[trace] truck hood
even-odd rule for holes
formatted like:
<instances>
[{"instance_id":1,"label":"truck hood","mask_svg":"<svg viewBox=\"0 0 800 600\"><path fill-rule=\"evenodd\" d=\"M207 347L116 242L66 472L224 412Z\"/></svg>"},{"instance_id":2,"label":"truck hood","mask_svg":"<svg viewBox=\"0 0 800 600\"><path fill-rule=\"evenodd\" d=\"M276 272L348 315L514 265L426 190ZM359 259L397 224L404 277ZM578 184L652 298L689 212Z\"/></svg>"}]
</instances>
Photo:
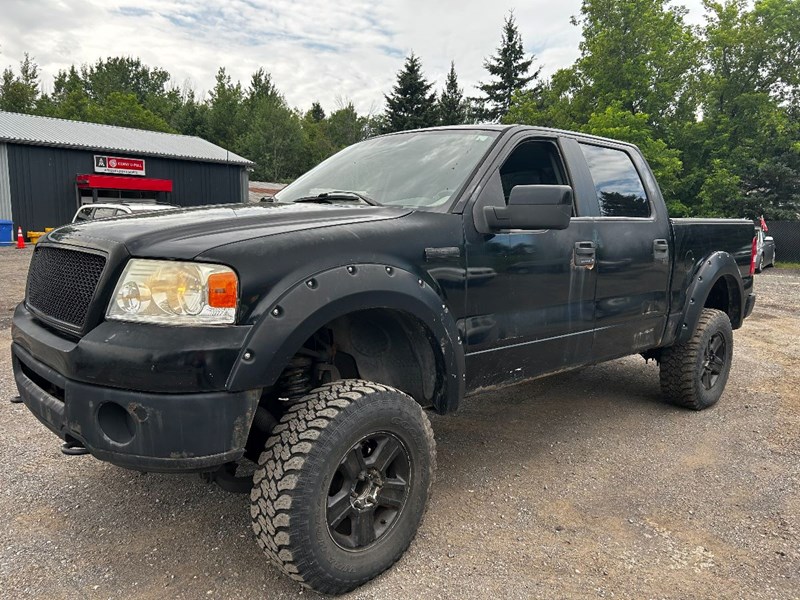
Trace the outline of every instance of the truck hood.
<instances>
[{"instance_id":1,"label":"truck hood","mask_svg":"<svg viewBox=\"0 0 800 600\"><path fill-rule=\"evenodd\" d=\"M407 208L310 204L227 204L141 214L63 226L51 232L42 240L68 244L101 246L123 244L132 256L159 258L190 259L219 246L250 239L304 230L399 218L412 212Z\"/></svg>"}]
</instances>

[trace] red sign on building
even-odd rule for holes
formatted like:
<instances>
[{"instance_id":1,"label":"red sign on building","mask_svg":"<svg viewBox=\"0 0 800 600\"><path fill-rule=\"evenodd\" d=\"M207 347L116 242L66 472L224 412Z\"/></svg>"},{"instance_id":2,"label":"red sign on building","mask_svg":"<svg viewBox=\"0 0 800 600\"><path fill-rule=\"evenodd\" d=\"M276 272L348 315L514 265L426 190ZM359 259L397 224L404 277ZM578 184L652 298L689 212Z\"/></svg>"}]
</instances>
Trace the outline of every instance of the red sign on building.
<instances>
[{"instance_id":1,"label":"red sign on building","mask_svg":"<svg viewBox=\"0 0 800 600\"><path fill-rule=\"evenodd\" d=\"M126 158L102 155L94 155L94 171L97 173L107 173L125 175L136 175L145 176L145 161L141 159Z\"/></svg>"}]
</instances>

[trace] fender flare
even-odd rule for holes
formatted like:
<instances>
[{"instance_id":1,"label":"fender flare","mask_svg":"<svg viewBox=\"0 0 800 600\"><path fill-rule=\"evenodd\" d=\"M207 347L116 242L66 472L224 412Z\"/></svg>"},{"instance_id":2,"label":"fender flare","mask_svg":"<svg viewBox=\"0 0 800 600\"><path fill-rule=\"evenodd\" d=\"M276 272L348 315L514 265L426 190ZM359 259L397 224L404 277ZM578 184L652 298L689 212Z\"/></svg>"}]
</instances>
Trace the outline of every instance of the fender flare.
<instances>
[{"instance_id":1,"label":"fender flare","mask_svg":"<svg viewBox=\"0 0 800 600\"><path fill-rule=\"evenodd\" d=\"M308 339L323 326L337 318L359 310L383 308L404 312L420 321L434 338L443 369L440 392L434 400L434 408L441 414L455 410L464 393L465 379L465 365L464 348L453 316L435 289L418 275L401 268L385 265L357 263L338 267L315 274L296 284L277 297L247 337L226 383L226 388L231 391L268 387L275 384L289 361Z\"/></svg>"},{"instance_id":2,"label":"fender flare","mask_svg":"<svg viewBox=\"0 0 800 600\"><path fill-rule=\"evenodd\" d=\"M733 292L730 297L731 310L729 314L734 329L740 327L743 320L745 295L740 270L733 256L727 252L717 251L705 258L693 277L687 289L685 303L676 342L681 343L688 341L694 332L707 299L712 289L721 278L725 277L728 284L729 292ZM731 280L736 283L732 288Z\"/></svg>"}]
</instances>

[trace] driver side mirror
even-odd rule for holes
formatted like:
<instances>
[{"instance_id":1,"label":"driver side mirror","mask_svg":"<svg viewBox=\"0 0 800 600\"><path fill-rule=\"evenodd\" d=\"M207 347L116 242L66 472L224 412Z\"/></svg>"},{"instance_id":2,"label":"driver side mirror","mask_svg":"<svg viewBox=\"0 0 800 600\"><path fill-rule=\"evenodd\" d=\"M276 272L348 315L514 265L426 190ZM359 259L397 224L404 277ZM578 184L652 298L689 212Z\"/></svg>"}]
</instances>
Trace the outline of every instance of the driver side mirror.
<instances>
[{"instance_id":1,"label":"driver side mirror","mask_svg":"<svg viewBox=\"0 0 800 600\"><path fill-rule=\"evenodd\" d=\"M568 228L572 213L572 190L570 186L562 185L517 185L512 188L507 206L500 207L492 206L487 206L483 209L486 222L492 230L525 229L549 229L562 230Z\"/></svg>"}]
</instances>

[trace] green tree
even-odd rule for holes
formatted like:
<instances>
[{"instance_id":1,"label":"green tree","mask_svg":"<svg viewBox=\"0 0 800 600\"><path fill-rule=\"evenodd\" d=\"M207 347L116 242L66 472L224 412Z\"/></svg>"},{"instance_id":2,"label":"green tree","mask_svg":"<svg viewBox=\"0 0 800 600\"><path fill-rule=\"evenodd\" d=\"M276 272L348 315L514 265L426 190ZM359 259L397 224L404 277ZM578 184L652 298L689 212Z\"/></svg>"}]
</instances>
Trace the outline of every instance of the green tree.
<instances>
[{"instance_id":1,"label":"green tree","mask_svg":"<svg viewBox=\"0 0 800 600\"><path fill-rule=\"evenodd\" d=\"M343 105L335 111L331 113L327 120L327 133L332 145L336 151L365 139L366 118L359 115L351 101L342 102Z\"/></svg>"},{"instance_id":2,"label":"green tree","mask_svg":"<svg viewBox=\"0 0 800 600\"><path fill-rule=\"evenodd\" d=\"M319 102L314 102L308 114L311 120L315 122L320 122L327 118L324 110Z\"/></svg>"},{"instance_id":3,"label":"green tree","mask_svg":"<svg viewBox=\"0 0 800 600\"><path fill-rule=\"evenodd\" d=\"M3 72L0 84L0 110L23 113L34 113L39 96L39 73L38 66L26 52L23 59L20 63L20 70L19 75L15 75L11 68L6 68Z\"/></svg>"},{"instance_id":4,"label":"green tree","mask_svg":"<svg viewBox=\"0 0 800 600\"><path fill-rule=\"evenodd\" d=\"M535 58L533 54L527 59L521 35L518 30L513 12L510 12L505 20L500 45L494 55L484 61L484 67L492 78L488 83L478 83L478 87L483 93L483 97L476 99L477 106L475 110L479 118L494 121L500 120L508 113L514 94L525 90L531 83L538 79L541 68L536 69L532 74L528 74Z\"/></svg>"},{"instance_id":5,"label":"green tree","mask_svg":"<svg viewBox=\"0 0 800 600\"><path fill-rule=\"evenodd\" d=\"M439 121L441 125L457 125L465 123L467 118L467 103L463 94L463 90L459 87L454 62L451 61L450 69L447 76L444 89L440 95L438 103L439 115Z\"/></svg>"},{"instance_id":6,"label":"green tree","mask_svg":"<svg viewBox=\"0 0 800 600\"><path fill-rule=\"evenodd\" d=\"M721 159L713 159L703 178L697 198L699 203L694 212L701 216L718 216L729 212L743 200L741 181L740 177L731 171Z\"/></svg>"},{"instance_id":7,"label":"green tree","mask_svg":"<svg viewBox=\"0 0 800 600\"><path fill-rule=\"evenodd\" d=\"M223 66L218 70L215 80L215 86L209 93L206 129L209 141L229 149L234 149L245 128L243 106L244 96L240 82L234 85ZM261 82L256 82L261 86Z\"/></svg>"},{"instance_id":8,"label":"green tree","mask_svg":"<svg viewBox=\"0 0 800 600\"><path fill-rule=\"evenodd\" d=\"M316 121L311 110L306 112L301 121L304 148L303 155L305 158L300 170L305 171L318 164L333 154L336 150L328 135L328 124L326 119Z\"/></svg>"},{"instance_id":9,"label":"green tree","mask_svg":"<svg viewBox=\"0 0 800 600\"><path fill-rule=\"evenodd\" d=\"M40 99L38 112L42 115L65 119L87 121L91 119L90 112L91 99L85 89L84 83L77 69L72 65L68 70L60 70L54 78L53 91L50 95L45 95Z\"/></svg>"},{"instance_id":10,"label":"green tree","mask_svg":"<svg viewBox=\"0 0 800 600\"><path fill-rule=\"evenodd\" d=\"M87 119L92 122L154 131L175 132L164 119L142 106L134 94L121 92L110 92L103 103L93 103L89 105L87 112Z\"/></svg>"},{"instance_id":11,"label":"green tree","mask_svg":"<svg viewBox=\"0 0 800 600\"><path fill-rule=\"evenodd\" d=\"M592 106L587 103L585 95L579 94L583 83L574 67L557 70L549 80L537 90L520 91L514 94L509 112L501 121L508 123L517 123L565 129L580 129L587 121L592 112Z\"/></svg>"},{"instance_id":12,"label":"green tree","mask_svg":"<svg viewBox=\"0 0 800 600\"><path fill-rule=\"evenodd\" d=\"M683 145L693 167L685 175L689 195L694 193L699 200L698 213L705 214L752 217L763 213L769 218L797 218L800 211L800 152L796 145L800 130L796 117L797 93L800 86L800 4L792 0L760 0L750 8L743 0L729 0L723 3L706 1L707 21L702 31L705 48L705 70L701 79L702 121L687 130ZM732 190L731 181L736 183L736 194Z\"/></svg>"},{"instance_id":13,"label":"green tree","mask_svg":"<svg viewBox=\"0 0 800 600\"><path fill-rule=\"evenodd\" d=\"M139 58L129 57L109 57L105 59L100 59L91 65L84 65L81 69L81 77L85 83L86 89L91 98L100 103L112 93L120 93L133 94L141 105L146 105L152 98L164 95L168 83L171 77L168 72L158 67L152 68L142 63Z\"/></svg>"},{"instance_id":14,"label":"green tree","mask_svg":"<svg viewBox=\"0 0 800 600\"><path fill-rule=\"evenodd\" d=\"M244 96L238 103L236 127L241 130L240 137L236 138L226 147L236 149L255 162L253 178L271 181L281 181L298 177L307 167L307 159L304 155L304 139L300 116L288 107L285 100L274 84L269 73L261 68L252 75L250 84ZM225 93L229 94L234 90L231 98L236 99L235 89L240 85L232 86L227 76L218 77L218 82L225 82Z\"/></svg>"},{"instance_id":15,"label":"green tree","mask_svg":"<svg viewBox=\"0 0 800 600\"><path fill-rule=\"evenodd\" d=\"M387 106L385 114L384 131L391 132L408 130L433 126L437 124L438 117L435 93L430 93L433 84L426 80L422 73L422 69L420 59L412 53L406 58L404 66L397 74L397 80L391 95L385 95Z\"/></svg>"},{"instance_id":16,"label":"green tree","mask_svg":"<svg viewBox=\"0 0 800 600\"><path fill-rule=\"evenodd\" d=\"M208 105L198 101L194 90L188 87L182 95L180 105L178 109L172 116L169 124L177 131L185 135L197 136L205 138L207 136L206 131L206 125L208 117Z\"/></svg>"},{"instance_id":17,"label":"green tree","mask_svg":"<svg viewBox=\"0 0 800 600\"><path fill-rule=\"evenodd\" d=\"M646 113L662 134L666 134L671 121L677 119L693 119L696 108L693 98L691 82L699 67L700 45L693 31L684 21L686 8L671 6L665 0L583 0L580 17L573 22L582 26L583 40L580 45L581 55L574 66L582 83L579 94L588 96L583 105L602 110L615 103L631 113Z\"/></svg>"}]
</instances>

